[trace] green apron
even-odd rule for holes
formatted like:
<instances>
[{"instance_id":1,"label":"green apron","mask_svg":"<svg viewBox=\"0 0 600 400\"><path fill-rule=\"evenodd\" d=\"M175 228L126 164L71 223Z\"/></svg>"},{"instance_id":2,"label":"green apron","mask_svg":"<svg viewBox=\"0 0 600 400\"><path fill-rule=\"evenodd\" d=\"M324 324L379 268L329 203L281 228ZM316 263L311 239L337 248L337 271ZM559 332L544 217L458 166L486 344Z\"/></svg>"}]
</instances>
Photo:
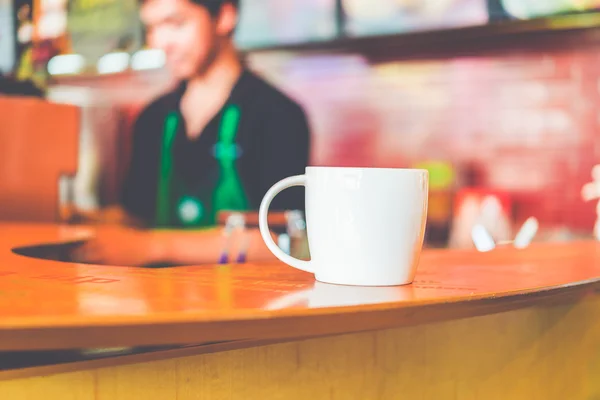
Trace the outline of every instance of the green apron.
<instances>
[{"instance_id":1,"label":"green apron","mask_svg":"<svg viewBox=\"0 0 600 400\"><path fill-rule=\"evenodd\" d=\"M212 183L198 188L190 188L181 180L174 176L173 159L173 145L179 129L181 118L179 112L170 112L165 121L157 193L155 227L160 228L171 228L175 227L192 228L198 228L214 226L216 222L217 213L222 210L233 211L247 211L249 207L247 198L236 167L236 160L238 156L238 148L236 144L236 139L241 113L240 108L235 105L227 105L222 118L214 154L219 166L219 177L216 183Z\"/></svg>"}]
</instances>

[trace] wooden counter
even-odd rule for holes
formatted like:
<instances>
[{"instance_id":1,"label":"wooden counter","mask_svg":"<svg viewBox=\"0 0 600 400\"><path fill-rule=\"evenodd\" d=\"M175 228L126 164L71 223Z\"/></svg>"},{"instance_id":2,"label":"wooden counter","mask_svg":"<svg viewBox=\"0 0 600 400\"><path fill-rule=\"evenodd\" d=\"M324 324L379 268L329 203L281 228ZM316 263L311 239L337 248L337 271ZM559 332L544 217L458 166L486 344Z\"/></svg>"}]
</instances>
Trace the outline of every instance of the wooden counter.
<instances>
[{"instance_id":1,"label":"wooden counter","mask_svg":"<svg viewBox=\"0 0 600 400\"><path fill-rule=\"evenodd\" d=\"M384 399L391 398L474 399L588 399L600 395L600 385L595 378L600 370L600 300L593 291L600 287L600 243L541 244L520 252L509 248L484 254L468 251L427 251L423 254L416 282L411 286L384 288L343 287L316 283L311 276L281 264L187 267L153 270L72 264L20 256L12 250L30 246L83 241L93 233L85 228L26 225L4 225L0 227L0 351L67 349L126 346L186 345L186 347L94 361L0 372L0 398L121 399L255 398L260 399Z\"/></svg>"}]
</instances>

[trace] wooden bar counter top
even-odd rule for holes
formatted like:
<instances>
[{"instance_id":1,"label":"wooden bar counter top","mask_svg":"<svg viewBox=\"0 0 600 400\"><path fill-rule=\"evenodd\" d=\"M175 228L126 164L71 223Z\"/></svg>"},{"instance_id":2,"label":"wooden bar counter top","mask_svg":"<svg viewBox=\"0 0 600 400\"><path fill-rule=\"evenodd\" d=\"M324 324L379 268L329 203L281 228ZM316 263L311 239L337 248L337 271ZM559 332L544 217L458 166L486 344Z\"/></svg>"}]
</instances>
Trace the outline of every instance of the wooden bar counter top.
<instances>
[{"instance_id":1,"label":"wooden bar counter top","mask_svg":"<svg viewBox=\"0 0 600 400\"><path fill-rule=\"evenodd\" d=\"M88 265L46 260L25 255L24 249L67 245L88 239L94 232L86 227L6 224L0 226L0 399L42 398L79 399L217 399L414 399L599 399L600 346L600 302L595 290L600 289L600 244L591 241L563 244L538 244L524 250L505 248L491 252L424 250L415 282L409 286L376 288L335 286L315 282L313 276L278 263L150 269ZM153 351L92 360L2 369L2 358L26 354L116 347L147 347Z\"/></svg>"}]
</instances>

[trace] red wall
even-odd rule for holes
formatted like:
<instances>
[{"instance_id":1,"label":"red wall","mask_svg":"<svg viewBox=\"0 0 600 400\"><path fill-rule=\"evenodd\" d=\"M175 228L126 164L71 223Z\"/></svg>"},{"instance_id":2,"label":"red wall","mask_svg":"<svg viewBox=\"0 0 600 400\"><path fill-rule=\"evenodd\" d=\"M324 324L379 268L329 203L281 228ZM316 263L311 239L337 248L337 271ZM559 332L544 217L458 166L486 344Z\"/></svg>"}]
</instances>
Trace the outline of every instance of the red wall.
<instances>
[{"instance_id":1,"label":"red wall","mask_svg":"<svg viewBox=\"0 0 600 400\"><path fill-rule=\"evenodd\" d=\"M280 57L254 56L251 64L298 99L308 109L316 137L312 163L320 165L350 165L406 168L417 161L430 159L450 161L460 170L468 165L474 165L483 171L488 186L510 192L515 204L515 220L536 216L546 225L565 225L576 229L591 230L594 218L594 205L581 202L580 187L590 180L591 167L599 160L600 86L600 48L547 52L513 52L491 56L468 57L436 61L407 61L370 65L358 56Z\"/></svg>"}]
</instances>

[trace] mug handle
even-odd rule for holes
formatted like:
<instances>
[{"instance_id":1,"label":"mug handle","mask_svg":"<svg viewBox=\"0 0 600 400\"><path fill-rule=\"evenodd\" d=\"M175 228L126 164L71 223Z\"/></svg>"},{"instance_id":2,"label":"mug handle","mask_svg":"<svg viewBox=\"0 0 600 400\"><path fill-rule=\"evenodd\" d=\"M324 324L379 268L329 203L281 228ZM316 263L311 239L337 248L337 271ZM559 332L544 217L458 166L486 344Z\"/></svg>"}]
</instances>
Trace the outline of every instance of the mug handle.
<instances>
[{"instance_id":1,"label":"mug handle","mask_svg":"<svg viewBox=\"0 0 600 400\"><path fill-rule=\"evenodd\" d=\"M261 235L269 250L281 261L297 269L310 273L314 273L312 266L310 261L305 261L294 258L288 255L281 250L274 241L270 233L268 225L268 212L272 201L279 193L288 188L296 186L306 186L306 175L300 175L284 179L274 185L265 195L261 203L259 211L259 226Z\"/></svg>"}]
</instances>

